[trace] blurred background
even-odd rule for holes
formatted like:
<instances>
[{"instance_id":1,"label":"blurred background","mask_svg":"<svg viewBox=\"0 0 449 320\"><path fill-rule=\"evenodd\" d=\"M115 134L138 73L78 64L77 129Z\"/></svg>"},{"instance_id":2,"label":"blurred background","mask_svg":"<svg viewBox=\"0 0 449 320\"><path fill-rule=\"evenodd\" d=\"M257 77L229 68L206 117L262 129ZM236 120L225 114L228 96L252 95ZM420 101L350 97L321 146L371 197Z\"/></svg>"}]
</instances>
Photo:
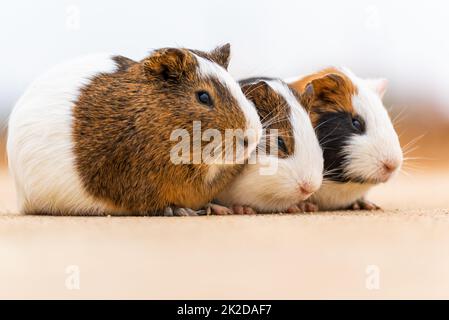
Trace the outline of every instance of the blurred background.
<instances>
[{"instance_id":1,"label":"blurred background","mask_svg":"<svg viewBox=\"0 0 449 320\"><path fill-rule=\"evenodd\" d=\"M2 39L0 85L0 126L4 142L8 115L15 102L35 77L56 63L82 54L103 51L125 55L134 59L141 59L153 48L168 46L182 46L207 50L219 44L231 42L233 54L230 71L237 78L259 75L289 77L308 73L330 65L347 66L361 77L386 77L390 82L385 100L409 159L404 166L405 176L418 176L431 173L442 174L449 164L449 42L446 37L449 26L449 3L445 1L354 1L286 1L252 0L233 2L222 0L160 1L156 2L131 0L114 2L103 0L39 1L21 0L4 3L0 12L0 34ZM13 198L10 180L3 189ZM2 142L0 152L4 165L5 156Z\"/></svg>"},{"instance_id":2,"label":"blurred background","mask_svg":"<svg viewBox=\"0 0 449 320\"><path fill-rule=\"evenodd\" d=\"M449 196L449 39L449 1L371 0L251 0L127 1L87 0L2 1L0 12L0 268L0 298L173 298L177 299L216 298L248 299L339 298L448 298L449 294ZM230 71L237 78L260 75L284 77L295 77L332 65L348 67L361 77L386 77L390 84L384 102L390 112L408 159L401 173L392 181L375 189L368 197L386 210L373 214L364 212L220 217L204 217L187 219L141 218L24 217L16 215L14 184L6 169L4 142L8 115L19 97L37 76L59 62L84 54L105 51L141 60L151 49L166 46L182 46L206 50L227 42L231 42L233 54ZM66 284L71 266L81 269L81 290L72 290ZM371 288L367 284L372 266L381 275L380 288Z\"/></svg>"}]
</instances>

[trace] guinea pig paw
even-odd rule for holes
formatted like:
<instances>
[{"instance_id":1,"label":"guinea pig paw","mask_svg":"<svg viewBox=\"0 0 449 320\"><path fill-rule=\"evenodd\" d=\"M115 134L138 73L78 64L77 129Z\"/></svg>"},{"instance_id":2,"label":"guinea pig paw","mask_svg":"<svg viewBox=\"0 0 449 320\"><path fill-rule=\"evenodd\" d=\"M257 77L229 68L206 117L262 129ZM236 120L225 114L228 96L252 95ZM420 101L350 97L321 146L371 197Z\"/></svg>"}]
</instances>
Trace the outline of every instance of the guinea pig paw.
<instances>
[{"instance_id":1,"label":"guinea pig paw","mask_svg":"<svg viewBox=\"0 0 449 320\"><path fill-rule=\"evenodd\" d=\"M227 207L220 205L212 203L208 204L206 209L207 215L231 215L233 214L233 210Z\"/></svg>"},{"instance_id":2,"label":"guinea pig paw","mask_svg":"<svg viewBox=\"0 0 449 320\"><path fill-rule=\"evenodd\" d=\"M305 212L298 206L300 205L295 205L291 207L289 207L286 211L286 213L300 213Z\"/></svg>"},{"instance_id":3,"label":"guinea pig paw","mask_svg":"<svg viewBox=\"0 0 449 320\"><path fill-rule=\"evenodd\" d=\"M234 214L241 215L254 215L258 213L252 208L248 206L235 205L234 204L233 209Z\"/></svg>"},{"instance_id":4,"label":"guinea pig paw","mask_svg":"<svg viewBox=\"0 0 449 320\"><path fill-rule=\"evenodd\" d=\"M193 210L194 209L179 207L177 207L173 209L174 216L198 216L198 215L197 211Z\"/></svg>"},{"instance_id":5,"label":"guinea pig paw","mask_svg":"<svg viewBox=\"0 0 449 320\"><path fill-rule=\"evenodd\" d=\"M172 207L166 207L163 212L163 215L166 216L174 216L174 212Z\"/></svg>"},{"instance_id":6,"label":"guinea pig paw","mask_svg":"<svg viewBox=\"0 0 449 320\"><path fill-rule=\"evenodd\" d=\"M357 200L354 204L351 205L351 209L354 210L371 210L369 211L376 210L380 210L381 208L375 204L369 201L364 199L359 199L361 200Z\"/></svg>"},{"instance_id":7,"label":"guinea pig paw","mask_svg":"<svg viewBox=\"0 0 449 320\"><path fill-rule=\"evenodd\" d=\"M317 212L319 209L318 205L312 202L308 201L303 201L299 203L298 206L299 207L301 211L299 212Z\"/></svg>"}]
</instances>

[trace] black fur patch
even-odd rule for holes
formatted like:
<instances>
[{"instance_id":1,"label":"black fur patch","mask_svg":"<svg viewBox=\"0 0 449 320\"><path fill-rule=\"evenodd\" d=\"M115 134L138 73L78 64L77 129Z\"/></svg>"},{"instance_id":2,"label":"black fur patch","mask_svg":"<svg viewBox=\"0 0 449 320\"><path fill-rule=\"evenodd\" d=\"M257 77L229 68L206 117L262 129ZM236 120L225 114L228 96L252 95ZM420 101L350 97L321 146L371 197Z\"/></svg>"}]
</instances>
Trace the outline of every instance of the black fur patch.
<instances>
[{"instance_id":1,"label":"black fur patch","mask_svg":"<svg viewBox=\"0 0 449 320\"><path fill-rule=\"evenodd\" d=\"M324 112L319 115L319 120L316 129L318 139L323 150L324 162L324 167L326 175L326 179L337 182L364 182L356 177L347 177L343 175L344 163L347 157L343 154L343 150L353 135L364 134L355 128L352 123L353 117L350 113L342 112ZM363 124L363 120L359 118L356 118Z\"/></svg>"}]
</instances>

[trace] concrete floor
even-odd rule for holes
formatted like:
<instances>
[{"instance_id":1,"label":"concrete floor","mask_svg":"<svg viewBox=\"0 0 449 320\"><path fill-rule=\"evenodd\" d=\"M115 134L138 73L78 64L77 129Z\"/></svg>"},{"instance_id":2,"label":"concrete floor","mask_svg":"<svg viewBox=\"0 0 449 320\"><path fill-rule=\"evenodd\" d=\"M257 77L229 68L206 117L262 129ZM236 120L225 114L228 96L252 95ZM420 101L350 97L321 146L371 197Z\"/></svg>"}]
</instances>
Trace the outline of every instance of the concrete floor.
<instances>
[{"instance_id":1,"label":"concrete floor","mask_svg":"<svg viewBox=\"0 0 449 320\"><path fill-rule=\"evenodd\" d=\"M286 299L311 298L449 298L449 171L411 177L401 176L387 185L378 187L369 197L386 209L378 212L341 212L293 215L276 215L179 218L147 217L95 218L77 217L47 217L21 216L16 213L11 180L3 173L0 179L0 260L0 298L177 298L186 299L207 298Z\"/></svg>"}]
</instances>

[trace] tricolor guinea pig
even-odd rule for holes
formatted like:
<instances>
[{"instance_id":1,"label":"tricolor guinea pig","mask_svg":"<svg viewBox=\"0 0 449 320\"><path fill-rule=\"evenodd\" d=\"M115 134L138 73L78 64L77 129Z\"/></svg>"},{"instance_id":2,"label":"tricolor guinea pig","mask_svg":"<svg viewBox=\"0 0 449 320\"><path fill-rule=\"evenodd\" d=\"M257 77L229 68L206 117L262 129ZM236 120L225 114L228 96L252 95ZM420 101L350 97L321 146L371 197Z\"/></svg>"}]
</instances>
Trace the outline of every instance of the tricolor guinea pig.
<instances>
[{"instance_id":1,"label":"tricolor guinea pig","mask_svg":"<svg viewBox=\"0 0 449 320\"><path fill-rule=\"evenodd\" d=\"M223 132L228 129L252 130L260 137L262 130L261 122L253 105L243 94L238 84L226 70L229 62L230 46L225 44L209 53L181 48L166 48L154 50L149 56L138 62L121 56L103 55L87 56L58 66L46 73L30 86L14 107L9 122L9 134L7 144L9 163L16 184L21 212L25 213L58 214L155 214L170 206L197 209L205 205L242 170L244 164L173 163L170 151L177 142L170 138L174 130L183 130L192 136L192 121L200 121L202 130L213 129ZM256 148L259 137L251 142L241 141L250 153Z\"/></svg>"},{"instance_id":2,"label":"tricolor guinea pig","mask_svg":"<svg viewBox=\"0 0 449 320\"><path fill-rule=\"evenodd\" d=\"M378 207L364 199L365 195L370 188L380 183L386 182L398 171L402 164L403 156L399 140L388 114L381 100L385 92L387 83L385 79L361 79L347 69L329 68L292 82L291 86L300 92L302 104L309 110L311 119L316 131L324 153L325 178L322 187L309 199L318 205L319 209L327 210L340 209L377 209Z\"/></svg>"},{"instance_id":3,"label":"tricolor guinea pig","mask_svg":"<svg viewBox=\"0 0 449 320\"><path fill-rule=\"evenodd\" d=\"M321 186L323 170L323 158L322 151L306 110L300 105L299 96L284 82L278 79L258 78L252 78L240 82L243 91L256 107L264 128L265 137L256 151L257 156L254 163L249 162L244 169L226 189L218 195L216 199L219 204L234 208L234 213L275 212L295 212L299 211L297 204L311 196ZM260 152L262 144L264 153ZM271 152L274 148L275 152Z\"/></svg>"}]
</instances>

